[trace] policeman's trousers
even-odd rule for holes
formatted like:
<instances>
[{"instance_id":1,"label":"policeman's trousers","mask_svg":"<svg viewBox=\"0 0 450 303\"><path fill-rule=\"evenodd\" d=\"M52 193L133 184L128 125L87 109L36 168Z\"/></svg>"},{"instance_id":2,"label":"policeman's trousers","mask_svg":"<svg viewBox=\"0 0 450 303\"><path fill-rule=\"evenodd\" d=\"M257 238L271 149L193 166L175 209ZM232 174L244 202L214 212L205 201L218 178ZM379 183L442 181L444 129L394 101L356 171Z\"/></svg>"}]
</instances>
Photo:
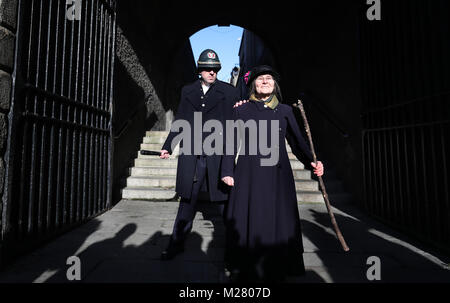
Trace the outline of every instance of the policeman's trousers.
<instances>
[{"instance_id":1,"label":"policeman's trousers","mask_svg":"<svg viewBox=\"0 0 450 303\"><path fill-rule=\"evenodd\" d=\"M199 156L197 160L195 176L193 182L193 186L191 196L190 198L181 198L171 238L171 244L183 244L192 229L193 221L196 214L197 206L197 202L200 190L204 190L208 187L206 186L207 180L207 173L206 156ZM223 216L224 204L220 203L218 206L221 213Z\"/></svg>"}]
</instances>

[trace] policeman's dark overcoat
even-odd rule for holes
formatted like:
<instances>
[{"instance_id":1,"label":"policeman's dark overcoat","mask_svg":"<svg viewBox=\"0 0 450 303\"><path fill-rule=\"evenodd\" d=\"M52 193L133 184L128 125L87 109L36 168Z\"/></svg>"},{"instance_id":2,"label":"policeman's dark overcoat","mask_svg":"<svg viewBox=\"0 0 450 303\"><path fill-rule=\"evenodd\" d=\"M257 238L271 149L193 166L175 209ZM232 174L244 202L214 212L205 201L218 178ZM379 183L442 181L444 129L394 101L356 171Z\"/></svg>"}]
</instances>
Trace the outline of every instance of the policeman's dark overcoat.
<instances>
[{"instance_id":1,"label":"policeman's dark overcoat","mask_svg":"<svg viewBox=\"0 0 450 303\"><path fill-rule=\"evenodd\" d=\"M188 154L180 154L178 158L178 162L176 182L176 191L182 198L190 198L191 194L198 156L194 154L194 112L202 113L202 129L207 120L220 120L224 128L220 132L223 141L225 137L225 121L232 119L232 114L233 106L239 98L237 89L230 84L217 80L211 86L208 91L204 95L200 79L183 87L182 89L180 102L174 122L178 120L182 119L188 122L191 129L191 147ZM221 154L216 154L207 156L207 186L211 201L222 201L227 200L229 191L226 185L220 180ZM162 148L172 153L172 148L178 142L171 142L179 133L172 129L171 130ZM187 150L185 143L181 140L180 145L180 149ZM212 133L210 132L203 132L203 139Z\"/></svg>"},{"instance_id":2,"label":"policeman's dark overcoat","mask_svg":"<svg viewBox=\"0 0 450 303\"><path fill-rule=\"evenodd\" d=\"M263 102L251 101L238 107L234 111L234 119L246 121L253 120L258 123L265 120L268 126L267 130L259 127L257 138L265 137L270 146L278 147L279 154L278 161L270 166L263 166L259 160L270 157L263 154L260 148L257 153L252 155L249 148L252 144L248 129L244 128L245 137L240 139L246 143L241 149L236 165L234 156L225 156L223 161L221 177L230 176L234 177L234 185L231 191L226 213L227 235L227 243L226 262L243 262L234 266L248 266L262 262L273 269L282 270L290 270L297 267L301 270L303 249L299 216L294 178L285 143L286 138L293 152L306 168L311 169L312 155L295 119L292 107L280 103L274 110L264 106ZM265 261L246 259L246 255L256 259L259 254ZM271 135L271 125L277 126L275 135ZM262 257L267 252L278 257ZM268 265L269 260L275 261ZM245 155L241 155L243 150L245 150Z\"/></svg>"}]
</instances>

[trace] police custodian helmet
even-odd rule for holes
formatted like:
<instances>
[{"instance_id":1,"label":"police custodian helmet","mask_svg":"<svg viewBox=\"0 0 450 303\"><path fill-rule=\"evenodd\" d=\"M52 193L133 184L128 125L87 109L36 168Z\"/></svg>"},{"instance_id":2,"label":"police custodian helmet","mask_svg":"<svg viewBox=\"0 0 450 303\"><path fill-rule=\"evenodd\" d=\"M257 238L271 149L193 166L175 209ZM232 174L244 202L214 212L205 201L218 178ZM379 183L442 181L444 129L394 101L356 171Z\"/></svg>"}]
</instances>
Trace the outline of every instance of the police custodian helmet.
<instances>
[{"instance_id":1,"label":"police custodian helmet","mask_svg":"<svg viewBox=\"0 0 450 303\"><path fill-rule=\"evenodd\" d=\"M206 68L207 69L213 69L217 71L218 72L221 68L221 64L218 57L217 53L213 50L209 49L206 49L201 53L197 62L197 68L199 71Z\"/></svg>"}]
</instances>

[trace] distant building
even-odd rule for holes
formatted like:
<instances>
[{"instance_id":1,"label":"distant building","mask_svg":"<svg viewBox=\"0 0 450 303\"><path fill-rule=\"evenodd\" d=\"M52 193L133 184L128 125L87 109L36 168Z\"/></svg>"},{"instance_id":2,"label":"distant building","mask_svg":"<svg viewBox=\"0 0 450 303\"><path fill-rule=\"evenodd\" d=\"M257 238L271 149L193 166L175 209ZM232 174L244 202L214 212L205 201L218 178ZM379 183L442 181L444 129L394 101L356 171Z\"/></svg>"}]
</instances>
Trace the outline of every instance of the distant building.
<instances>
[{"instance_id":1,"label":"distant building","mask_svg":"<svg viewBox=\"0 0 450 303\"><path fill-rule=\"evenodd\" d=\"M235 66L232 70L230 74L231 78L230 77L229 83L236 87L238 81L240 69L239 67Z\"/></svg>"}]
</instances>

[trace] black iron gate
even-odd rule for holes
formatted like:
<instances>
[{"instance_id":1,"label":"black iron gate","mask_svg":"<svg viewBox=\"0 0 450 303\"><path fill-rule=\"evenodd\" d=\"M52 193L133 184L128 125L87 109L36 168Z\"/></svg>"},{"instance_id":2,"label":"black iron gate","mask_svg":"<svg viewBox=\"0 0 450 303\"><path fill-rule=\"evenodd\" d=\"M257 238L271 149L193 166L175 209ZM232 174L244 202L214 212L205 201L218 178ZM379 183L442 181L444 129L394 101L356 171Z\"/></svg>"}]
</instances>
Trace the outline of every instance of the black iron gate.
<instances>
[{"instance_id":1,"label":"black iron gate","mask_svg":"<svg viewBox=\"0 0 450 303\"><path fill-rule=\"evenodd\" d=\"M19 4L18 31L16 47L12 105L7 155L7 171L2 226L2 237L5 254L10 255L34 245L108 209L111 204L111 184L110 180L112 143L111 134L112 93L115 35L115 0L22 0Z\"/></svg>"},{"instance_id":2,"label":"black iron gate","mask_svg":"<svg viewBox=\"0 0 450 303\"><path fill-rule=\"evenodd\" d=\"M363 132L365 208L372 214L385 222L397 227L422 240L450 252L450 161L448 157L450 150L450 59L449 20L447 14L450 2L442 0L431 1L409 0L400 1L383 2L381 21L369 21L364 16L360 23L363 112Z\"/></svg>"}]
</instances>

